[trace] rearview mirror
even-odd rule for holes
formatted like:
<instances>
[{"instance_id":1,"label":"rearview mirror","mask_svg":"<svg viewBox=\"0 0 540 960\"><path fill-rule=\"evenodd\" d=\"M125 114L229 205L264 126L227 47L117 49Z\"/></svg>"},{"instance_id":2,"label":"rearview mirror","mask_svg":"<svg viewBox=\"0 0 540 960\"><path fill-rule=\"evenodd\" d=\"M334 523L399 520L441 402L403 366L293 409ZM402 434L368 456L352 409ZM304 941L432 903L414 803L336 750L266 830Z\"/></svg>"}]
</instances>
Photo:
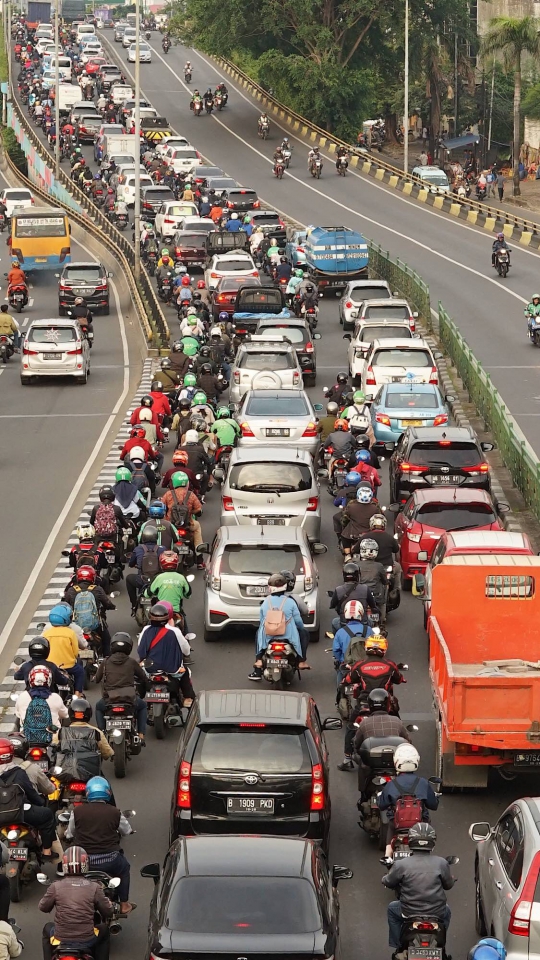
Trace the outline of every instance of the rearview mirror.
<instances>
[{"instance_id":1,"label":"rearview mirror","mask_svg":"<svg viewBox=\"0 0 540 960\"><path fill-rule=\"evenodd\" d=\"M316 332L312 335L312 339L315 340L321 340L322 338L322 334L317 332Z\"/></svg>"},{"instance_id":2,"label":"rearview mirror","mask_svg":"<svg viewBox=\"0 0 540 960\"><path fill-rule=\"evenodd\" d=\"M159 880L160 876L160 868L159 863L152 863L142 867L140 871L141 877L145 878L149 878L153 879L156 884Z\"/></svg>"},{"instance_id":3,"label":"rearview mirror","mask_svg":"<svg viewBox=\"0 0 540 960\"><path fill-rule=\"evenodd\" d=\"M15 658L14 656L13 662L18 665L19 665L25 662L24 658L20 656L16 656Z\"/></svg>"},{"instance_id":4,"label":"rearview mirror","mask_svg":"<svg viewBox=\"0 0 540 960\"><path fill-rule=\"evenodd\" d=\"M332 869L332 881L335 886L341 880L345 880L353 878L353 871L345 866L334 865Z\"/></svg>"},{"instance_id":5,"label":"rearview mirror","mask_svg":"<svg viewBox=\"0 0 540 960\"><path fill-rule=\"evenodd\" d=\"M504 514L509 512L511 508L510 509L510 505L507 502L503 501L499 501L497 504L497 510L500 514Z\"/></svg>"},{"instance_id":6,"label":"rearview mirror","mask_svg":"<svg viewBox=\"0 0 540 960\"><path fill-rule=\"evenodd\" d=\"M398 503L392 503L388 506L388 510L391 512L399 512L402 506Z\"/></svg>"},{"instance_id":7,"label":"rearview mirror","mask_svg":"<svg viewBox=\"0 0 540 960\"><path fill-rule=\"evenodd\" d=\"M111 888L115 889L120 885L120 881L121 882L119 877L113 877L109 879L108 887Z\"/></svg>"},{"instance_id":8,"label":"rearview mirror","mask_svg":"<svg viewBox=\"0 0 540 960\"><path fill-rule=\"evenodd\" d=\"M401 663L401 662L397 664L398 668L398 669L407 671L409 668L408 664L406 663Z\"/></svg>"},{"instance_id":9,"label":"rearview mirror","mask_svg":"<svg viewBox=\"0 0 540 960\"><path fill-rule=\"evenodd\" d=\"M471 839L476 842L486 841L492 833L492 829L490 823L483 821L485 822L477 822L470 825L468 833Z\"/></svg>"},{"instance_id":10,"label":"rearview mirror","mask_svg":"<svg viewBox=\"0 0 540 960\"><path fill-rule=\"evenodd\" d=\"M406 729L410 732L418 732L419 728L417 725L413 724L407 724Z\"/></svg>"},{"instance_id":11,"label":"rearview mirror","mask_svg":"<svg viewBox=\"0 0 540 960\"><path fill-rule=\"evenodd\" d=\"M342 339L344 339L350 341L351 341L352 338L350 333L344 333Z\"/></svg>"},{"instance_id":12,"label":"rearview mirror","mask_svg":"<svg viewBox=\"0 0 540 960\"><path fill-rule=\"evenodd\" d=\"M329 475L329 473L328 469L324 468L320 468L317 472L317 477L321 479L327 479Z\"/></svg>"},{"instance_id":13,"label":"rearview mirror","mask_svg":"<svg viewBox=\"0 0 540 960\"><path fill-rule=\"evenodd\" d=\"M341 729L343 724L341 718L329 717L324 720L322 724L322 730L336 730Z\"/></svg>"},{"instance_id":14,"label":"rearview mirror","mask_svg":"<svg viewBox=\"0 0 540 960\"><path fill-rule=\"evenodd\" d=\"M221 483L225 478L225 474L224 470L220 467L215 467L213 471L213 475L216 480Z\"/></svg>"},{"instance_id":15,"label":"rearview mirror","mask_svg":"<svg viewBox=\"0 0 540 960\"><path fill-rule=\"evenodd\" d=\"M445 401L448 403L455 403L457 399L455 396L451 395L446 395L445 397Z\"/></svg>"},{"instance_id":16,"label":"rearview mirror","mask_svg":"<svg viewBox=\"0 0 540 960\"><path fill-rule=\"evenodd\" d=\"M445 858L448 864L450 865L454 865L460 862L460 858L457 856L453 855Z\"/></svg>"},{"instance_id":17,"label":"rearview mirror","mask_svg":"<svg viewBox=\"0 0 540 960\"><path fill-rule=\"evenodd\" d=\"M200 544L195 548L195 553L199 555L206 554L204 553L209 554L210 553L209 544L205 542L204 542Z\"/></svg>"},{"instance_id":18,"label":"rearview mirror","mask_svg":"<svg viewBox=\"0 0 540 960\"><path fill-rule=\"evenodd\" d=\"M193 582L195 578L193 574L189 574L186 578L187 582L189 583Z\"/></svg>"},{"instance_id":19,"label":"rearview mirror","mask_svg":"<svg viewBox=\"0 0 540 960\"><path fill-rule=\"evenodd\" d=\"M314 543L311 547L312 553L319 555L325 554L328 550L328 548L325 544L319 543Z\"/></svg>"},{"instance_id":20,"label":"rearview mirror","mask_svg":"<svg viewBox=\"0 0 540 960\"><path fill-rule=\"evenodd\" d=\"M136 811L131 809L127 809L123 811L122 810L122 815L127 819L136 816Z\"/></svg>"},{"instance_id":21,"label":"rearview mirror","mask_svg":"<svg viewBox=\"0 0 540 960\"><path fill-rule=\"evenodd\" d=\"M167 727L178 727L183 725L183 721L182 717L176 716L172 716L167 718L166 723Z\"/></svg>"},{"instance_id":22,"label":"rearview mirror","mask_svg":"<svg viewBox=\"0 0 540 960\"><path fill-rule=\"evenodd\" d=\"M412 579L413 581L412 592L414 596L419 597L424 597L425 593L425 577L421 574L414 574Z\"/></svg>"},{"instance_id":23,"label":"rearview mirror","mask_svg":"<svg viewBox=\"0 0 540 960\"><path fill-rule=\"evenodd\" d=\"M48 884L49 882L47 875L43 873L37 873L36 876L37 881L41 884Z\"/></svg>"},{"instance_id":24,"label":"rearview mirror","mask_svg":"<svg viewBox=\"0 0 540 960\"><path fill-rule=\"evenodd\" d=\"M67 557L69 557L70 553L71 552L67 549L65 549L61 551L62 556Z\"/></svg>"},{"instance_id":25,"label":"rearview mirror","mask_svg":"<svg viewBox=\"0 0 540 960\"><path fill-rule=\"evenodd\" d=\"M485 452L489 452L495 449L496 448L496 444L491 442L482 442L480 445L481 449Z\"/></svg>"}]
</instances>

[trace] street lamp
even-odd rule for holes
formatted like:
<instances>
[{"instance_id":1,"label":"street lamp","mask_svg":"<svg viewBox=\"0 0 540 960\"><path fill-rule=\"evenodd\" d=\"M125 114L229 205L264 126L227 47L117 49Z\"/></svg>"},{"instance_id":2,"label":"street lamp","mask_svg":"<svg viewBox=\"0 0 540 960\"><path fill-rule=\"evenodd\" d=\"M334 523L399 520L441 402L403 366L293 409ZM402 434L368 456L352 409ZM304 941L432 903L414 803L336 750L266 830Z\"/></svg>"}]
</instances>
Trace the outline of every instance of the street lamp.
<instances>
[{"instance_id":1,"label":"street lamp","mask_svg":"<svg viewBox=\"0 0 540 960\"><path fill-rule=\"evenodd\" d=\"M60 165L60 130L59 107L59 59L60 55L59 44L59 20L60 0L56 0L54 28L55 56L55 128L56 132L55 141L55 176L57 180L59 179Z\"/></svg>"},{"instance_id":2,"label":"street lamp","mask_svg":"<svg viewBox=\"0 0 540 960\"><path fill-rule=\"evenodd\" d=\"M408 175L408 159L409 149L408 134L409 112L409 0L405 0L405 23L404 30L405 36L404 47L405 51L404 70L404 115L403 119L404 139L404 160L403 165L404 173Z\"/></svg>"},{"instance_id":3,"label":"street lamp","mask_svg":"<svg viewBox=\"0 0 540 960\"><path fill-rule=\"evenodd\" d=\"M135 275L137 281L140 277L140 224L141 220L140 205L140 87L140 0L136 0L136 32L135 87L135 135L136 139L135 148L135 196L134 213Z\"/></svg>"}]
</instances>

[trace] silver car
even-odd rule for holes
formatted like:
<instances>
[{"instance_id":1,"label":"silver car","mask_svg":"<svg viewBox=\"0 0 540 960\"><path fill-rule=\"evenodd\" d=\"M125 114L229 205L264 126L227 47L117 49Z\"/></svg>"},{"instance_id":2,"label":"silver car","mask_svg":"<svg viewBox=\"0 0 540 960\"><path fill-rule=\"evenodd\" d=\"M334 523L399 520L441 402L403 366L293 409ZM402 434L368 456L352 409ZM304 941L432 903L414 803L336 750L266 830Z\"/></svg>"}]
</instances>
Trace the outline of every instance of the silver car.
<instances>
[{"instance_id":1,"label":"silver car","mask_svg":"<svg viewBox=\"0 0 540 960\"><path fill-rule=\"evenodd\" d=\"M507 808L494 827L486 822L472 824L468 833L476 843L475 870L475 916L477 933L481 936L494 936L503 943L507 951L507 960L527 960L540 954L540 798L519 798ZM523 754L524 765L530 765L532 756L538 757L537 751L531 751L531 755Z\"/></svg>"},{"instance_id":2,"label":"silver car","mask_svg":"<svg viewBox=\"0 0 540 960\"><path fill-rule=\"evenodd\" d=\"M238 403L249 389L292 389L301 390L303 386L302 373L294 347L281 335L270 333L255 336L240 345L231 371L230 390L230 403Z\"/></svg>"},{"instance_id":3,"label":"silver car","mask_svg":"<svg viewBox=\"0 0 540 960\"><path fill-rule=\"evenodd\" d=\"M381 299L391 298L393 294L387 282L373 279L360 279L348 283L339 302L339 318L344 330L353 330L356 317L359 309L365 300L376 298Z\"/></svg>"},{"instance_id":4,"label":"silver car","mask_svg":"<svg viewBox=\"0 0 540 960\"><path fill-rule=\"evenodd\" d=\"M321 404L312 405L311 401L306 392L302 390L251 389L244 395L234 416L242 429L238 444L241 448L270 443L278 443L282 449L288 446L308 451L314 456L318 445L317 420L316 413L323 409Z\"/></svg>"},{"instance_id":5,"label":"silver car","mask_svg":"<svg viewBox=\"0 0 540 960\"><path fill-rule=\"evenodd\" d=\"M321 517L320 491L311 455L306 451L275 446L246 447L232 450L229 469L222 488L221 524L226 527L240 525L285 527L294 526L302 527L311 541L318 541L320 536Z\"/></svg>"},{"instance_id":6,"label":"silver car","mask_svg":"<svg viewBox=\"0 0 540 960\"><path fill-rule=\"evenodd\" d=\"M303 618L312 642L319 641L320 625L318 590L318 572L312 554L326 553L326 545L317 543L310 545L305 532L299 527L247 526L221 527L217 530L206 569L206 584L204 602L204 638L206 642L216 641L227 628L241 626L254 628L258 627L260 603L268 593L268 577L281 570L289 570L297 576L293 595L303 598L310 613Z\"/></svg>"},{"instance_id":7,"label":"silver car","mask_svg":"<svg viewBox=\"0 0 540 960\"><path fill-rule=\"evenodd\" d=\"M86 383L90 370L89 345L76 319L42 319L33 321L26 332L22 343L20 376L22 384L26 384L36 377L52 377L68 376L76 378L79 383Z\"/></svg>"}]
</instances>

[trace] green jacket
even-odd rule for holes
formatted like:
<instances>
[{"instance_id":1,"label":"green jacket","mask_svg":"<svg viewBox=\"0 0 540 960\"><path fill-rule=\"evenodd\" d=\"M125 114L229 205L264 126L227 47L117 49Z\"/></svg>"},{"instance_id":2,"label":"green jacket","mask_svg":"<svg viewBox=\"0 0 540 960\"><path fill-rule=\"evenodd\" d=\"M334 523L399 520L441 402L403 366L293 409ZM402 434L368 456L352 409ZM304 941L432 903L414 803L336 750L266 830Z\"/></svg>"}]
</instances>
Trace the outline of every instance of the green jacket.
<instances>
[{"instance_id":1,"label":"green jacket","mask_svg":"<svg viewBox=\"0 0 540 960\"><path fill-rule=\"evenodd\" d=\"M217 437L221 446L233 446L236 438L240 435L241 431L239 425L235 420L228 418L224 418L216 421L211 428L211 433L215 434Z\"/></svg>"}]
</instances>

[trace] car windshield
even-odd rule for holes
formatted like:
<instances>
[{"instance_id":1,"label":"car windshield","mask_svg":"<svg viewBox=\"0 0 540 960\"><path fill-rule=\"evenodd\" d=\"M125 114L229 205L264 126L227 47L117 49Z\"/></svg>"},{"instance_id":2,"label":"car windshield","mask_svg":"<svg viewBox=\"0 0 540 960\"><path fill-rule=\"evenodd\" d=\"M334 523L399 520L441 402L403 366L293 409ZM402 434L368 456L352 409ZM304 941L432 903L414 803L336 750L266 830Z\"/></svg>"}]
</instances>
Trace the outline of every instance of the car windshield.
<instances>
[{"instance_id":1,"label":"car windshield","mask_svg":"<svg viewBox=\"0 0 540 960\"><path fill-rule=\"evenodd\" d=\"M369 288L361 287L353 289L349 295L350 299L355 303L360 303L365 300L370 299L383 299L390 298L391 295L386 286L376 287L375 286Z\"/></svg>"},{"instance_id":2,"label":"car windshield","mask_svg":"<svg viewBox=\"0 0 540 960\"><path fill-rule=\"evenodd\" d=\"M419 175L422 179L434 184L443 185L448 185L448 180L446 176L443 171L437 170L433 170L431 171L423 172Z\"/></svg>"},{"instance_id":3,"label":"car windshield","mask_svg":"<svg viewBox=\"0 0 540 960\"><path fill-rule=\"evenodd\" d=\"M390 305L386 306L380 305L375 306L367 306L365 310L364 317L367 319L372 319L376 320L383 319L407 319L408 321L410 315L407 307L403 305Z\"/></svg>"},{"instance_id":4,"label":"car windshield","mask_svg":"<svg viewBox=\"0 0 540 960\"><path fill-rule=\"evenodd\" d=\"M483 457L474 443L447 441L422 442L415 443L408 455L408 461L413 464L441 465L459 468L474 466L483 461Z\"/></svg>"},{"instance_id":5,"label":"car windshield","mask_svg":"<svg viewBox=\"0 0 540 960\"><path fill-rule=\"evenodd\" d=\"M253 270L253 264L247 260L242 258L237 260L231 259L222 259L218 260L215 269L224 272L248 272Z\"/></svg>"},{"instance_id":6,"label":"car windshield","mask_svg":"<svg viewBox=\"0 0 540 960\"><path fill-rule=\"evenodd\" d=\"M101 276L99 266L89 265L91 266L77 266L68 268L64 275L64 279L71 283L82 283L97 284Z\"/></svg>"},{"instance_id":7,"label":"car windshield","mask_svg":"<svg viewBox=\"0 0 540 960\"><path fill-rule=\"evenodd\" d=\"M193 762L194 771L214 771L224 770L266 773L311 773L311 763L304 733L297 728L284 726L263 726L256 729L238 727L209 727L202 730L198 740Z\"/></svg>"},{"instance_id":8,"label":"car windshield","mask_svg":"<svg viewBox=\"0 0 540 960\"><path fill-rule=\"evenodd\" d=\"M241 935L291 935L313 933L321 928L321 921L314 889L306 879L286 877L236 876L189 876L177 880L171 891L167 908L167 927L182 933L191 933L233 935L237 937Z\"/></svg>"},{"instance_id":9,"label":"car windshield","mask_svg":"<svg viewBox=\"0 0 540 960\"><path fill-rule=\"evenodd\" d=\"M231 467L228 482L231 488L246 492L270 492L274 491L287 492L298 492L311 489L312 483L311 471L307 464L297 463L281 463L274 461L258 461L253 463L237 464Z\"/></svg>"},{"instance_id":10,"label":"car windshield","mask_svg":"<svg viewBox=\"0 0 540 960\"><path fill-rule=\"evenodd\" d=\"M281 351L271 352L255 351L251 350L242 352L237 361L237 367L256 370L283 370L296 368L296 363L295 356L290 352Z\"/></svg>"},{"instance_id":11,"label":"car windshield","mask_svg":"<svg viewBox=\"0 0 540 960\"><path fill-rule=\"evenodd\" d=\"M432 409L437 409L440 404L439 398L434 393L422 392L416 392L412 390L405 390L401 391L387 391L384 406L388 409L405 409L409 408Z\"/></svg>"},{"instance_id":12,"label":"car windshield","mask_svg":"<svg viewBox=\"0 0 540 960\"><path fill-rule=\"evenodd\" d=\"M361 342L371 342L375 340L386 339L394 339L399 338L401 339L412 338L412 334L408 325L371 325L371 323L361 329L358 339Z\"/></svg>"},{"instance_id":13,"label":"car windshield","mask_svg":"<svg viewBox=\"0 0 540 960\"><path fill-rule=\"evenodd\" d=\"M404 348L387 349L386 348L376 351L372 361L372 365L382 367L428 367L432 366L432 359L427 351L419 350L411 350Z\"/></svg>"},{"instance_id":14,"label":"car windshield","mask_svg":"<svg viewBox=\"0 0 540 960\"><path fill-rule=\"evenodd\" d=\"M264 327L258 330L258 335L268 334L269 335L276 333L285 337L293 344L303 344L306 339L309 339L305 330L299 327L281 327L273 326L271 327Z\"/></svg>"},{"instance_id":15,"label":"car windshield","mask_svg":"<svg viewBox=\"0 0 540 960\"><path fill-rule=\"evenodd\" d=\"M287 419L298 417L306 417L310 415L310 410L306 401L302 396L292 397L289 395L281 397L277 396L259 397L256 396L250 397L243 412L244 416L265 417L279 417Z\"/></svg>"},{"instance_id":16,"label":"car windshield","mask_svg":"<svg viewBox=\"0 0 540 960\"><path fill-rule=\"evenodd\" d=\"M27 336L30 341L36 343L44 343L53 345L60 343L67 343L76 340L76 330L71 326L66 326L62 327L31 327Z\"/></svg>"},{"instance_id":17,"label":"car windshield","mask_svg":"<svg viewBox=\"0 0 540 960\"><path fill-rule=\"evenodd\" d=\"M470 504L456 503L431 504L431 503L420 506L415 518L421 523L427 526L434 527L447 531L465 530L488 525L494 523L497 518L489 504L474 503Z\"/></svg>"},{"instance_id":18,"label":"car windshield","mask_svg":"<svg viewBox=\"0 0 540 960\"><path fill-rule=\"evenodd\" d=\"M287 569L296 575L304 575L302 552L296 545L286 546L276 546L269 544L261 544L246 546L239 544L230 544L225 547L221 562L221 574L250 575L262 577L268 577L277 570Z\"/></svg>"}]
</instances>

